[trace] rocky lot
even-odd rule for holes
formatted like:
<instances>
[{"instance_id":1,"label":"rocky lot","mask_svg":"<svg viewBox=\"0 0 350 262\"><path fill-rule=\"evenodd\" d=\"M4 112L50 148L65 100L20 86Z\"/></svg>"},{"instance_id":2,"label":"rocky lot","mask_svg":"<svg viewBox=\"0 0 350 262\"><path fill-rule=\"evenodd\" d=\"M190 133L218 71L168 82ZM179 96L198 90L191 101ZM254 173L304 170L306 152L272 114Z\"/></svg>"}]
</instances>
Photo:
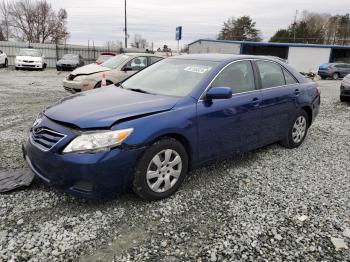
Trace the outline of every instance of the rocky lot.
<instances>
[{"instance_id":1,"label":"rocky lot","mask_svg":"<svg viewBox=\"0 0 350 262\"><path fill-rule=\"evenodd\" d=\"M170 198L159 202L145 202L130 193L116 199L93 201L78 199L56 191L36 180L30 187L0 195L0 260L37 261L208 261L350 261L350 104L339 102L339 81L320 81L322 96L322 105L320 114L309 131L308 136L301 148L290 150L276 144L193 171L177 194ZM61 84L64 74L51 70L41 72L0 70L0 172L29 172L20 152L20 145L37 114L47 106L67 95Z\"/></svg>"}]
</instances>

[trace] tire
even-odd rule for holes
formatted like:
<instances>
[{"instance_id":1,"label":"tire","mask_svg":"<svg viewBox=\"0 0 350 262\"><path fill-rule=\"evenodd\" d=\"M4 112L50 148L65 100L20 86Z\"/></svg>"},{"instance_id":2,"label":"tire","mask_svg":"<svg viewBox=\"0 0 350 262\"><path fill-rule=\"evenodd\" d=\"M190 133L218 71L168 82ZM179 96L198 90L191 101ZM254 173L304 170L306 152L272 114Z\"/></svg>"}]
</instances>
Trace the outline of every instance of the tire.
<instances>
[{"instance_id":1,"label":"tire","mask_svg":"<svg viewBox=\"0 0 350 262\"><path fill-rule=\"evenodd\" d=\"M322 81L323 80L326 80L328 78L325 76L321 76Z\"/></svg>"},{"instance_id":2,"label":"tire","mask_svg":"<svg viewBox=\"0 0 350 262\"><path fill-rule=\"evenodd\" d=\"M142 198L146 200L153 201L162 199L168 197L176 192L182 183L186 175L188 167L188 155L183 145L177 140L173 138L164 138L157 141L145 150L144 154L139 160L135 170L132 187L134 192ZM145 174L149 173L154 175L149 177ZM166 158L170 159L167 162Z\"/></svg>"},{"instance_id":3,"label":"tire","mask_svg":"<svg viewBox=\"0 0 350 262\"><path fill-rule=\"evenodd\" d=\"M342 96L340 96L340 101L343 102L347 102L350 100L346 97Z\"/></svg>"},{"instance_id":4,"label":"tire","mask_svg":"<svg viewBox=\"0 0 350 262\"><path fill-rule=\"evenodd\" d=\"M102 81L98 82L95 86L94 89L101 88ZM112 85L114 83L108 80L106 82L107 87L108 85Z\"/></svg>"},{"instance_id":5,"label":"tire","mask_svg":"<svg viewBox=\"0 0 350 262\"><path fill-rule=\"evenodd\" d=\"M5 62L3 66L5 68L9 67L8 66L8 59L5 59Z\"/></svg>"},{"instance_id":6,"label":"tire","mask_svg":"<svg viewBox=\"0 0 350 262\"><path fill-rule=\"evenodd\" d=\"M286 138L280 142L282 146L286 147L287 148L295 148L300 146L303 142L307 134L307 133L309 126L309 118L307 112L304 110L300 110L293 119L289 125L288 132L288 134ZM300 127L299 132L296 128Z\"/></svg>"},{"instance_id":7,"label":"tire","mask_svg":"<svg viewBox=\"0 0 350 262\"><path fill-rule=\"evenodd\" d=\"M19 68L17 67L15 67L15 70L19 70Z\"/></svg>"},{"instance_id":8,"label":"tire","mask_svg":"<svg viewBox=\"0 0 350 262\"><path fill-rule=\"evenodd\" d=\"M339 73L334 73L332 76L333 81L334 80L338 80L339 78Z\"/></svg>"}]
</instances>

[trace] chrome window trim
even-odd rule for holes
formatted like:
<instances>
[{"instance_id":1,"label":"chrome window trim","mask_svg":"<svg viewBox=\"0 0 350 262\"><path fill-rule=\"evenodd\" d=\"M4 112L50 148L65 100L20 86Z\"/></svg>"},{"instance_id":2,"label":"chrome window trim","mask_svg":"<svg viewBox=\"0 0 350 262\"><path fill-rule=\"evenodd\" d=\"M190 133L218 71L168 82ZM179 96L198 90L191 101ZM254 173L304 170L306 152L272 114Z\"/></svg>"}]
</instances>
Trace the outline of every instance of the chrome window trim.
<instances>
[{"instance_id":1,"label":"chrome window trim","mask_svg":"<svg viewBox=\"0 0 350 262\"><path fill-rule=\"evenodd\" d=\"M215 76L210 82L200 96L198 102L205 100L203 99L206 92L208 91L212 84L216 79L222 72L224 70L229 66L233 64L238 62L249 61L253 61L253 59L240 59L231 62L222 68ZM256 89L254 90L253 90L245 92L237 93L231 95L233 96L239 94L258 91L261 89ZM251 67L252 66L253 73L254 75L254 70L252 64ZM254 77L255 88L256 88L255 78Z\"/></svg>"},{"instance_id":2,"label":"chrome window trim","mask_svg":"<svg viewBox=\"0 0 350 262\"><path fill-rule=\"evenodd\" d=\"M46 152L50 150L60 142L67 137L67 135L54 131L50 129L44 128L40 129L43 130L44 130L57 134L57 135L61 135L64 136L60 139L54 144L49 148L48 149L43 147L43 146L33 140L32 135L32 130L30 133L29 138L31 143L35 146L42 151Z\"/></svg>"},{"instance_id":3,"label":"chrome window trim","mask_svg":"<svg viewBox=\"0 0 350 262\"><path fill-rule=\"evenodd\" d=\"M258 91L266 90L284 87L294 85L300 85L300 82L295 78L293 74L282 65L279 63L275 61L264 59L254 58L251 58L247 59L241 59L233 61L228 64L220 70L208 85L204 91L202 93L198 100L198 102L202 102L205 94L211 86L212 84L221 72L225 69L232 64L237 62L248 61L264 61L274 63L280 66L282 70L282 74L284 69L285 70L290 74L291 74L296 81L296 83L295 84L291 84L273 87L266 88L262 88L249 91L237 93L232 94L232 97L237 95L255 92ZM254 79L255 81L255 76Z\"/></svg>"}]
</instances>

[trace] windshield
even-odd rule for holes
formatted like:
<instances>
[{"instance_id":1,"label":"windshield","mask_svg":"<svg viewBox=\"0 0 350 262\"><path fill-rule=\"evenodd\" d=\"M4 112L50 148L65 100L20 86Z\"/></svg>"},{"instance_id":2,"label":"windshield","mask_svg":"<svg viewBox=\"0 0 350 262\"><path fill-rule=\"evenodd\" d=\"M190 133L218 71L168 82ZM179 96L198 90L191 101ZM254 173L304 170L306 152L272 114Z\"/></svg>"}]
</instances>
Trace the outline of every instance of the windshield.
<instances>
[{"instance_id":1,"label":"windshield","mask_svg":"<svg viewBox=\"0 0 350 262\"><path fill-rule=\"evenodd\" d=\"M70 54L65 54L62 58L62 59L73 60L77 60L78 59L78 55Z\"/></svg>"},{"instance_id":2,"label":"windshield","mask_svg":"<svg viewBox=\"0 0 350 262\"><path fill-rule=\"evenodd\" d=\"M118 55L110 59L109 59L105 62L100 65L106 67L108 68L113 69L114 69L121 65L124 62L128 59L129 59L129 57L128 55L120 54L122 55Z\"/></svg>"},{"instance_id":3,"label":"windshield","mask_svg":"<svg viewBox=\"0 0 350 262\"><path fill-rule=\"evenodd\" d=\"M196 87L218 63L210 61L191 60L179 59L165 59L143 70L124 82L123 83L123 87L127 89L137 89L148 93L183 97L187 95L196 88Z\"/></svg>"},{"instance_id":4,"label":"windshield","mask_svg":"<svg viewBox=\"0 0 350 262\"><path fill-rule=\"evenodd\" d=\"M40 51L35 49L21 49L19 55L21 56L25 56L40 57L42 56Z\"/></svg>"},{"instance_id":5,"label":"windshield","mask_svg":"<svg viewBox=\"0 0 350 262\"><path fill-rule=\"evenodd\" d=\"M107 61L108 60L113 57L115 56L111 55L100 55L97 60L103 62Z\"/></svg>"}]
</instances>

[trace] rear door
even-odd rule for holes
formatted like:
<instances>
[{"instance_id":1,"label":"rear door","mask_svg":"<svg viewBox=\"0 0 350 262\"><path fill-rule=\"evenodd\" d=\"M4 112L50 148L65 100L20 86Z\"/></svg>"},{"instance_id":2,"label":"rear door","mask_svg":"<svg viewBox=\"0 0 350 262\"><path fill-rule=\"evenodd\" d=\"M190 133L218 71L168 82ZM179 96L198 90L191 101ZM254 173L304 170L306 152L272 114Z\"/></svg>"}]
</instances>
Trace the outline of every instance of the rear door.
<instances>
[{"instance_id":1,"label":"rear door","mask_svg":"<svg viewBox=\"0 0 350 262\"><path fill-rule=\"evenodd\" d=\"M258 134L260 126L261 117L260 104L262 98L261 91L257 89L255 82L252 64L249 60L234 62L221 71L214 80L209 88L214 87L231 87L233 95L228 99L199 100L197 106L198 140L198 150L199 160L202 161L231 153L250 150L257 147L258 141Z\"/></svg>"},{"instance_id":2,"label":"rear door","mask_svg":"<svg viewBox=\"0 0 350 262\"><path fill-rule=\"evenodd\" d=\"M272 61L262 60L256 60L256 66L260 80L262 95L262 101L261 105L262 111L262 123L260 133L260 141L262 146L279 140L285 137L291 117L296 113L296 100L302 91L296 79L284 68L277 63Z\"/></svg>"}]
</instances>

